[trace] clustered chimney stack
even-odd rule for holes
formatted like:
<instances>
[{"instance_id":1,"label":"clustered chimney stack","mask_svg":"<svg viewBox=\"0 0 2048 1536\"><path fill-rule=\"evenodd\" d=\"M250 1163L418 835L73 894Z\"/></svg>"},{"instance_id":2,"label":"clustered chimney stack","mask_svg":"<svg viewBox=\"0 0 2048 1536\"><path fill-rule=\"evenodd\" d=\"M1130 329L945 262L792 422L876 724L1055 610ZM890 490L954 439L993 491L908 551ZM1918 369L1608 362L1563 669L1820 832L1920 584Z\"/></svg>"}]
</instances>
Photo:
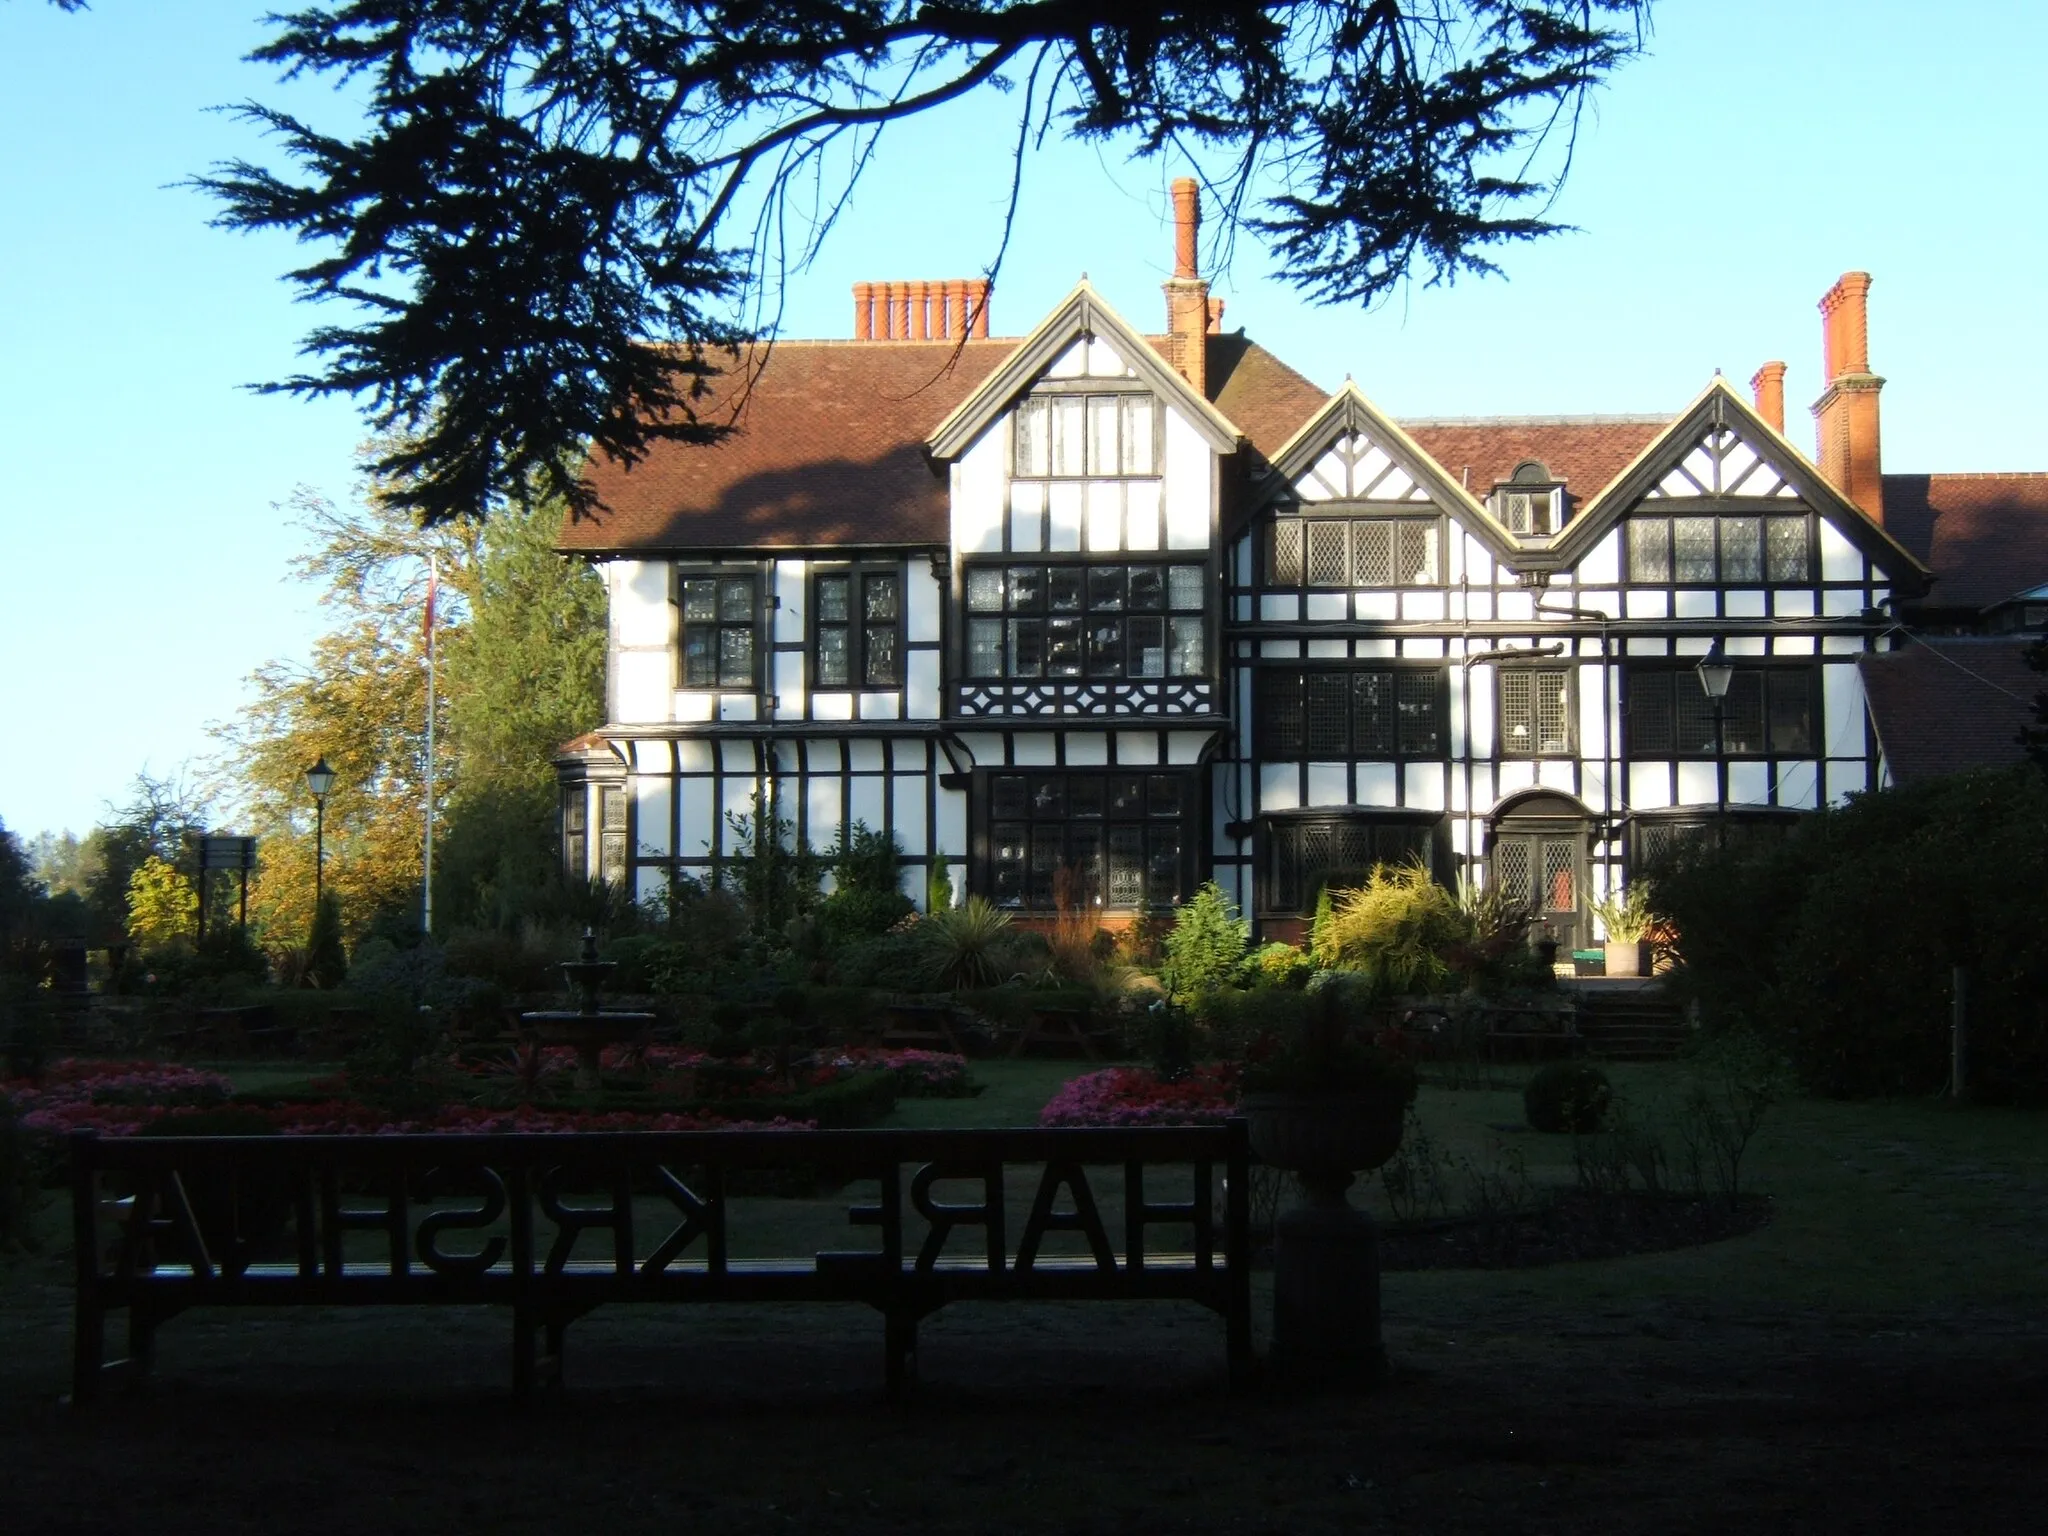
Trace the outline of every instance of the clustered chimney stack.
<instances>
[{"instance_id":1,"label":"clustered chimney stack","mask_svg":"<svg viewBox=\"0 0 2048 1536\"><path fill-rule=\"evenodd\" d=\"M1167 308L1168 329L1166 357L1197 393L1206 396L1206 335L1221 324L1222 302L1210 300L1208 283L1199 276L1198 245L1200 215L1199 188L1194 178L1178 178L1172 185L1175 220L1175 275L1163 285Z\"/></svg>"},{"instance_id":2,"label":"clustered chimney stack","mask_svg":"<svg viewBox=\"0 0 2048 1536\"><path fill-rule=\"evenodd\" d=\"M1764 363L1750 380L1756 410L1772 429L1782 436L1785 430L1785 411L1784 382L1787 366L1784 362L1775 360Z\"/></svg>"},{"instance_id":3,"label":"clustered chimney stack","mask_svg":"<svg viewBox=\"0 0 2048 1536\"><path fill-rule=\"evenodd\" d=\"M853 284L855 339L860 340L935 340L988 337L989 281L953 279L936 281L866 282Z\"/></svg>"},{"instance_id":4,"label":"clustered chimney stack","mask_svg":"<svg viewBox=\"0 0 2048 1536\"><path fill-rule=\"evenodd\" d=\"M1867 272L1845 273L1819 302L1824 324L1824 393L1812 408L1817 428L1818 465L1824 477L1877 523L1884 523L1880 438L1879 394L1885 381L1869 370L1867 295L1872 279Z\"/></svg>"}]
</instances>

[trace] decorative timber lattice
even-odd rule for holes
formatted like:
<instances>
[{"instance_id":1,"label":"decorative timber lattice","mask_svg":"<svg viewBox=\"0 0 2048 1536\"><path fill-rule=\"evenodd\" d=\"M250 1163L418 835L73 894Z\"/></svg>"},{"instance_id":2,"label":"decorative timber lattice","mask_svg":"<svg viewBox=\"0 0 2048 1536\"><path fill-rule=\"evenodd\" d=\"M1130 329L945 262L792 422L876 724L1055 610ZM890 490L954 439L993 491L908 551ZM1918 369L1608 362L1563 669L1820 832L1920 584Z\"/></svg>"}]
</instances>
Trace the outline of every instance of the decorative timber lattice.
<instances>
[{"instance_id":1,"label":"decorative timber lattice","mask_svg":"<svg viewBox=\"0 0 2048 1536\"><path fill-rule=\"evenodd\" d=\"M1192 681L1135 682L1127 681L1038 682L1025 683L979 682L957 685L957 712L964 716L1123 716L1205 715L1216 711L1216 690L1211 683Z\"/></svg>"}]
</instances>

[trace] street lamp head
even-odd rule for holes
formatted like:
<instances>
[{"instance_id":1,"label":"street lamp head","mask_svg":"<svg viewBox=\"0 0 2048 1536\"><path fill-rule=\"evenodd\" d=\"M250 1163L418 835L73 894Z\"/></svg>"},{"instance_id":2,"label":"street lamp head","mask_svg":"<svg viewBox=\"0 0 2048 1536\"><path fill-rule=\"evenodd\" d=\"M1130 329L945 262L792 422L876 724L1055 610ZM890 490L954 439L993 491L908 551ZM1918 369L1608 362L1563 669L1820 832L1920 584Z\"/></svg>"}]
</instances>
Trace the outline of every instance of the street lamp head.
<instances>
[{"instance_id":1,"label":"street lamp head","mask_svg":"<svg viewBox=\"0 0 2048 1536\"><path fill-rule=\"evenodd\" d=\"M337 774L326 762L323 753L316 763L305 772L305 779L310 791L317 801L323 801L333 786Z\"/></svg>"},{"instance_id":2,"label":"street lamp head","mask_svg":"<svg viewBox=\"0 0 2048 1536\"><path fill-rule=\"evenodd\" d=\"M1721 639L1717 637L1713 642L1709 651L1697 665L1696 672L1705 694L1717 703L1725 698L1731 685L1734 668L1724 657Z\"/></svg>"}]
</instances>

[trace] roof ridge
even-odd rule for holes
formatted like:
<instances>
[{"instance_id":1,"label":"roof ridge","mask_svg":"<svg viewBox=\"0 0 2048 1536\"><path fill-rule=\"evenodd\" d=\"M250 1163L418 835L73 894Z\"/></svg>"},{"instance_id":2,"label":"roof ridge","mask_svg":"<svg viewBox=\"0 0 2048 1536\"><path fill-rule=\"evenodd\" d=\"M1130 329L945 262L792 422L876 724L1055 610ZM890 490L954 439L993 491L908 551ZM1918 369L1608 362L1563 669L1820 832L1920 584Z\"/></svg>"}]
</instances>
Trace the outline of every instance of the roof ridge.
<instances>
[{"instance_id":1,"label":"roof ridge","mask_svg":"<svg viewBox=\"0 0 2048 1536\"><path fill-rule=\"evenodd\" d=\"M1655 414L1600 414L1451 416L1421 417L1396 416L1391 418L1404 427L1497 426L1620 425L1668 424L1678 413Z\"/></svg>"},{"instance_id":2,"label":"roof ridge","mask_svg":"<svg viewBox=\"0 0 2048 1536\"><path fill-rule=\"evenodd\" d=\"M1915 479L1924 478L1948 480L2048 480L2048 471L1886 471L1883 478Z\"/></svg>"}]
</instances>

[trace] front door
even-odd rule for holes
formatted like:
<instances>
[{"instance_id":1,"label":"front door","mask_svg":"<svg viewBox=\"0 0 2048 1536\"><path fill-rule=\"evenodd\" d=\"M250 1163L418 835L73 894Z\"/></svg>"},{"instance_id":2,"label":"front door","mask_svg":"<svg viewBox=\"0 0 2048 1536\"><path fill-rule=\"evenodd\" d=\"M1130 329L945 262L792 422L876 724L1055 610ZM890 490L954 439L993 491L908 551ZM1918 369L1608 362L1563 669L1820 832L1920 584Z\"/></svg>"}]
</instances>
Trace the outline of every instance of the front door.
<instances>
[{"instance_id":1,"label":"front door","mask_svg":"<svg viewBox=\"0 0 2048 1536\"><path fill-rule=\"evenodd\" d=\"M1491 857L1491 878L1498 887L1525 903L1533 914L1532 939L1556 939L1562 952L1584 947L1589 940L1590 929L1585 908L1585 879L1591 824L1581 815L1518 812L1502 819L1496 828Z\"/></svg>"}]
</instances>

